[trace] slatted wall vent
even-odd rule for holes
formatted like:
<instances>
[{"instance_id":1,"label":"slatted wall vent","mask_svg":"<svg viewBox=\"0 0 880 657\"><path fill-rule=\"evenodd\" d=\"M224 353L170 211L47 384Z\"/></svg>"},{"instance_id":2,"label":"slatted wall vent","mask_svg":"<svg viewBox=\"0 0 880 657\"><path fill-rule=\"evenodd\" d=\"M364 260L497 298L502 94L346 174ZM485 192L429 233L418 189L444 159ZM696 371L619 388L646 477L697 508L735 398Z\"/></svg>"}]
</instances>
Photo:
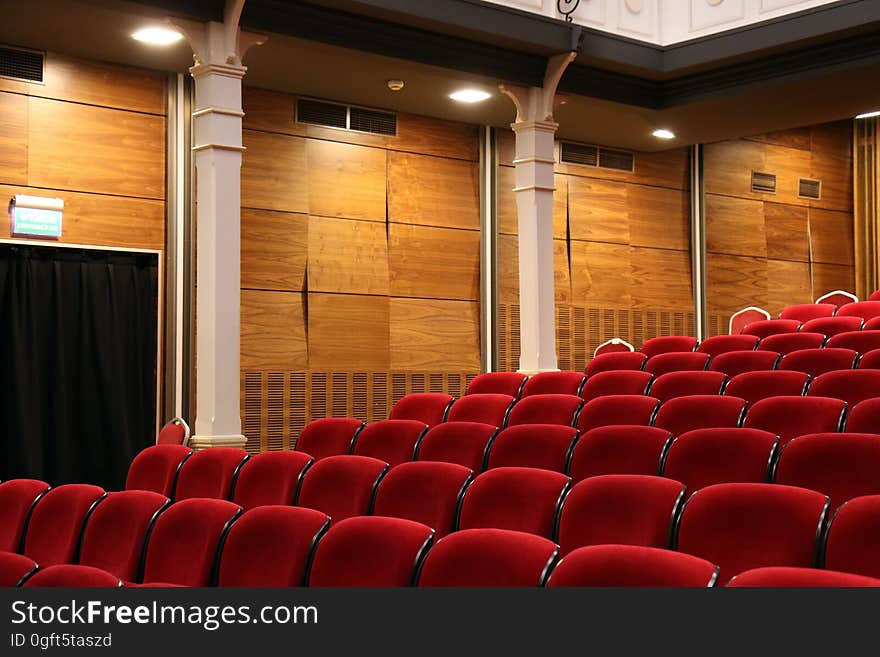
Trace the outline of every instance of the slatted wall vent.
<instances>
[{"instance_id":1,"label":"slatted wall vent","mask_svg":"<svg viewBox=\"0 0 880 657\"><path fill-rule=\"evenodd\" d=\"M777 184L776 175L771 173L753 171L751 181L751 191L755 193L768 193L775 194Z\"/></svg>"},{"instance_id":2,"label":"slatted wall vent","mask_svg":"<svg viewBox=\"0 0 880 657\"><path fill-rule=\"evenodd\" d=\"M634 170L634 154L627 151L603 148L591 145L571 142L561 142L560 155L560 162L631 172Z\"/></svg>"},{"instance_id":3,"label":"slatted wall vent","mask_svg":"<svg viewBox=\"0 0 880 657\"><path fill-rule=\"evenodd\" d=\"M821 199L821 180L799 178L799 186L798 197L815 200Z\"/></svg>"},{"instance_id":4,"label":"slatted wall vent","mask_svg":"<svg viewBox=\"0 0 880 657\"><path fill-rule=\"evenodd\" d=\"M335 103L305 99L298 99L296 122L389 136L397 136L397 116L393 113Z\"/></svg>"},{"instance_id":5,"label":"slatted wall vent","mask_svg":"<svg viewBox=\"0 0 880 657\"><path fill-rule=\"evenodd\" d=\"M44 54L42 53L0 46L0 77L11 78L31 82L43 82Z\"/></svg>"}]
</instances>

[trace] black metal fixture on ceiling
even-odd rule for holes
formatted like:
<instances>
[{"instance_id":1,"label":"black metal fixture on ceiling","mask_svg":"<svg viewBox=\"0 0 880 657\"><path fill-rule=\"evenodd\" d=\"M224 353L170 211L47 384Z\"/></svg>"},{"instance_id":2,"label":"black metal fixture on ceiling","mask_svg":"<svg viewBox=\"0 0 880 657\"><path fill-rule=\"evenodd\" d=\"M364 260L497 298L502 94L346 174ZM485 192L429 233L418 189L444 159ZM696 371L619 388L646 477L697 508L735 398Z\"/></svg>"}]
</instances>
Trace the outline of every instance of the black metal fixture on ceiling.
<instances>
[{"instance_id":1,"label":"black metal fixture on ceiling","mask_svg":"<svg viewBox=\"0 0 880 657\"><path fill-rule=\"evenodd\" d=\"M558 12L564 16L566 22L572 22L572 18L571 14L576 10L579 4L580 0L557 0L557 6Z\"/></svg>"}]
</instances>

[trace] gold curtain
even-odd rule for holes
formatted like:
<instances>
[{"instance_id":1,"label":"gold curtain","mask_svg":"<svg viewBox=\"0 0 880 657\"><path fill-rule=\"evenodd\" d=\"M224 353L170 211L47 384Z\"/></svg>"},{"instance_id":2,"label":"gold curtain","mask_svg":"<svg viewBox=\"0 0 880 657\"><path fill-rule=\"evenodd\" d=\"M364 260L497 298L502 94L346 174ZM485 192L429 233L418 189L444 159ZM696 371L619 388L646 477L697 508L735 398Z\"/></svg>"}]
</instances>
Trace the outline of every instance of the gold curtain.
<instances>
[{"instance_id":1,"label":"gold curtain","mask_svg":"<svg viewBox=\"0 0 880 657\"><path fill-rule=\"evenodd\" d=\"M865 299L874 291L880 289L880 207L880 166L880 117L855 120L854 141L854 237L856 294L861 299Z\"/></svg>"}]
</instances>

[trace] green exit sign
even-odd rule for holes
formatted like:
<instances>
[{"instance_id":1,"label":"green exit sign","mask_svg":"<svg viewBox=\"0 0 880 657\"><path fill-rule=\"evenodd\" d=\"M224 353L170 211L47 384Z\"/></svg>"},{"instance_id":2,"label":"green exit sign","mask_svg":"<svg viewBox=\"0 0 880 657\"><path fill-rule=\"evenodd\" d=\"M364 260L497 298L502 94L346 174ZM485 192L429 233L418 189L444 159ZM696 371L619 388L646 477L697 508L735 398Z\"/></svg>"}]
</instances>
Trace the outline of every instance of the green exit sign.
<instances>
[{"instance_id":1,"label":"green exit sign","mask_svg":"<svg viewBox=\"0 0 880 657\"><path fill-rule=\"evenodd\" d=\"M23 195L16 195L10 204L11 220L12 218L11 235L18 237L38 237L48 239L57 239L61 237L62 231L62 221L63 199L47 198Z\"/></svg>"}]
</instances>

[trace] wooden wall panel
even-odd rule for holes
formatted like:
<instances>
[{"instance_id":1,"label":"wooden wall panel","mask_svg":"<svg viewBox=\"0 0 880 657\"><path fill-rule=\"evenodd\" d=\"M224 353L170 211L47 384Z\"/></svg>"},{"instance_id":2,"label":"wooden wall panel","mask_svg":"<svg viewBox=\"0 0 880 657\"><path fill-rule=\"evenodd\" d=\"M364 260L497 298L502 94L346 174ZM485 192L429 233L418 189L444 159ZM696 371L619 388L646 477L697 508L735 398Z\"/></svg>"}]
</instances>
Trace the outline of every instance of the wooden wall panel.
<instances>
[{"instance_id":1,"label":"wooden wall panel","mask_svg":"<svg viewBox=\"0 0 880 657\"><path fill-rule=\"evenodd\" d=\"M766 148L764 144L741 140L739 141L729 141L707 144L704 148L704 186L706 194L714 194L744 198L763 199L764 195L751 193L751 171L765 171L764 155Z\"/></svg>"},{"instance_id":2,"label":"wooden wall panel","mask_svg":"<svg viewBox=\"0 0 880 657\"><path fill-rule=\"evenodd\" d=\"M633 309L642 310L661 308L671 310L692 310L694 306L692 294L690 256L688 252L661 249L639 248L632 248L630 254L632 287L631 296Z\"/></svg>"},{"instance_id":3,"label":"wooden wall panel","mask_svg":"<svg viewBox=\"0 0 880 657\"><path fill-rule=\"evenodd\" d=\"M389 294L389 268L385 225L375 222L310 216L309 221L308 254L308 287L310 291L358 294L385 295Z\"/></svg>"},{"instance_id":4,"label":"wooden wall panel","mask_svg":"<svg viewBox=\"0 0 880 657\"><path fill-rule=\"evenodd\" d=\"M241 213L241 288L296 291L306 291L306 270L309 233L308 215L249 209L243 209Z\"/></svg>"},{"instance_id":5,"label":"wooden wall panel","mask_svg":"<svg viewBox=\"0 0 880 657\"><path fill-rule=\"evenodd\" d=\"M810 201L798 197L799 183L799 177L807 177L811 167L811 154L807 151L768 144L765 148L765 155L764 170L777 175L777 193L773 195L764 195L765 200L773 202L807 206Z\"/></svg>"},{"instance_id":6,"label":"wooden wall panel","mask_svg":"<svg viewBox=\"0 0 880 657\"><path fill-rule=\"evenodd\" d=\"M630 308L632 304L633 281L630 262L631 251L630 246L595 242L572 241L570 243L572 288L572 304L608 308Z\"/></svg>"},{"instance_id":7,"label":"wooden wall panel","mask_svg":"<svg viewBox=\"0 0 880 657\"><path fill-rule=\"evenodd\" d=\"M588 179L572 176L569 181L569 217L571 238L577 240L624 244L630 244L630 233L627 197L627 185L619 182Z\"/></svg>"},{"instance_id":8,"label":"wooden wall panel","mask_svg":"<svg viewBox=\"0 0 880 657\"><path fill-rule=\"evenodd\" d=\"M628 185L627 195L630 227L630 241L633 246L661 248L688 251L690 243L690 219L689 200L687 195L676 189L638 185Z\"/></svg>"},{"instance_id":9,"label":"wooden wall panel","mask_svg":"<svg viewBox=\"0 0 880 657\"><path fill-rule=\"evenodd\" d=\"M460 370L469 371L480 369L479 334L479 303L430 299L413 299L391 298L391 366L393 370L441 371Z\"/></svg>"},{"instance_id":10,"label":"wooden wall panel","mask_svg":"<svg viewBox=\"0 0 880 657\"><path fill-rule=\"evenodd\" d=\"M307 145L309 213L313 215L380 221L386 221L386 151L379 149L312 139L308 139Z\"/></svg>"},{"instance_id":11,"label":"wooden wall panel","mask_svg":"<svg viewBox=\"0 0 880 657\"><path fill-rule=\"evenodd\" d=\"M809 213L810 231L813 258L815 262L853 266L854 259L853 214L812 208Z\"/></svg>"},{"instance_id":12,"label":"wooden wall panel","mask_svg":"<svg viewBox=\"0 0 880 657\"><path fill-rule=\"evenodd\" d=\"M817 263L813 263L812 268L812 284L814 299L830 291L839 290L852 291L854 288L854 268L848 266Z\"/></svg>"},{"instance_id":13,"label":"wooden wall panel","mask_svg":"<svg viewBox=\"0 0 880 657\"><path fill-rule=\"evenodd\" d=\"M2 119L0 123L0 181L10 184L26 185L28 170L28 98L23 95L8 93L0 93L0 115Z\"/></svg>"},{"instance_id":14,"label":"wooden wall panel","mask_svg":"<svg viewBox=\"0 0 880 657\"><path fill-rule=\"evenodd\" d=\"M711 312L731 313L744 307L754 305L764 308L768 303L768 267L766 258L759 258L723 255L708 253L706 257L706 284L708 305Z\"/></svg>"},{"instance_id":15,"label":"wooden wall panel","mask_svg":"<svg viewBox=\"0 0 880 657\"><path fill-rule=\"evenodd\" d=\"M309 292L308 297L308 320L309 366L313 371L330 370L353 371L388 371L390 366L389 343L389 298L385 296L326 294Z\"/></svg>"},{"instance_id":16,"label":"wooden wall panel","mask_svg":"<svg viewBox=\"0 0 880 657\"><path fill-rule=\"evenodd\" d=\"M515 188L514 168L506 166L498 167L498 231L502 234L514 235L518 234L518 218L514 188ZM556 190L554 194L553 222L554 239L566 239L568 227L567 222L568 194L568 176L556 174L555 179Z\"/></svg>"},{"instance_id":17,"label":"wooden wall panel","mask_svg":"<svg viewBox=\"0 0 880 657\"><path fill-rule=\"evenodd\" d=\"M28 184L32 186L158 199L165 197L165 125L162 117L31 97L29 101L28 160Z\"/></svg>"},{"instance_id":18,"label":"wooden wall panel","mask_svg":"<svg viewBox=\"0 0 880 657\"><path fill-rule=\"evenodd\" d=\"M772 132L745 138L751 141L757 141L781 146L809 151L811 149L812 135L812 131L810 127L805 127Z\"/></svg>"},{"instance_id":19,"label":"wooden wall panel","mask_svg":"<svg viewBox=\"0 0 880 657\"><path fill-rule=\"evenodd\" d=\"M478 230L480 218L477 165L470 162L393 152L389 152L388 184L389 188L388 209L390 221L394 222Z\"/></svg>"},{"instance_id":20,"label":"wooden wall panel","mask_svg":"<svg viewBox=\"0 0 880 657\"><path fill-rule=\"evenodd\" d=\"M708 252L737 255L766 256L766 238L764 228L764 220L763 203L754 200L708 194L705 198L706 208L706 248Z\"/></svg>"},{"instance_id":21,"label":"wooden wall panel","mask_svg":"<svg viewBox=\"0 0 880 657\"><path fill-rule=\"evenodd\" d=\"M441 299L479 300L480 246L480 232L401 224L389 224L389 251L390 295L401 297L416 297Z\"/></svg>"},{"instance_id":22,"label":"wooden wall panel","mask_svg":"<svg viewBox=\"0 0 880 657\"><path fill-rule=\"evenodd\" d=\"M810 262L810 237L808 225L810 212L806 207L776 203L763 203L763 210L766 239L766 253L769 258L805 262Z\"/></svg>"},{"instance_id":23,"label":"wooden wall panel","mask_svg":"<svg viewBox=\"0 0 880 657\"><path fill-rule=\"evenodd\" d=\"M161 250L165 249L165 206L162 200L143 199L81 193L49 189L35 189L22 186L0 185L0 195L7 200L17 193L62 198L64 202L62 237L59 241L65 243ZM0 221L0 237L10 238L10 220Z\"/></svg>"},{"instance_id":24,"label":"wooden wall panel","mask_svg":"<svg viewBox=\"0 0 880 657\"><path fill-rule=\"evenodd\" d=\"M829 152L817 151L812 153L809 177L822 181L821 199L809 202L812 207L849 212L853 212L853 175L852 158Z\"/></svg>"},{"instance_id":25,"label":"wooden wall panel","mask_svg":"<svg viewBox=\"0 0 880 657\"><path fill-rule=\"evenodd\" d=\"M241 368L248 369L300 370L308 366L308 359L303 305L304 297L303 293L259 290L241 290Z\"/></svg>"},{"instance_id":26,"label":"wooden wall panel","mask_svg":"<svg viewBox=\"0 0 880 657\"><path fill-rule=\"evenodd\" d=\"M812 294L810 263L768 259L767 264L768 284L768 305L764 307L774 317L787 305L812 302L814 298Z\"/></svg>"},{"instance_id":27,"label":"wooden wall panel","mask_svg":"<svg viewBox=\"0 0 880 657\"><path fill-rule=\"evenodd\" d=\"M518 237L510 235L498 235L498 266L499 298L502 303L519 303ZM569 269L569 261L568 244L563 240L554 240L554 257L555 303L560 304L567 304L571 302L571 273Z\"/></svg>"},{"instance_id":28,"label":"wooden wall panel","mask_svg":"<svg viewBox=\"0 0 880 657\"><path fill-rule=\"evenodd\" d=\"M309 213L309 202L305 140L297 138L252 131L243 130L243 143L246 149L243 155L241 181L241 199L242 207L291 212Z\"/></svg>"}]
</instances>

